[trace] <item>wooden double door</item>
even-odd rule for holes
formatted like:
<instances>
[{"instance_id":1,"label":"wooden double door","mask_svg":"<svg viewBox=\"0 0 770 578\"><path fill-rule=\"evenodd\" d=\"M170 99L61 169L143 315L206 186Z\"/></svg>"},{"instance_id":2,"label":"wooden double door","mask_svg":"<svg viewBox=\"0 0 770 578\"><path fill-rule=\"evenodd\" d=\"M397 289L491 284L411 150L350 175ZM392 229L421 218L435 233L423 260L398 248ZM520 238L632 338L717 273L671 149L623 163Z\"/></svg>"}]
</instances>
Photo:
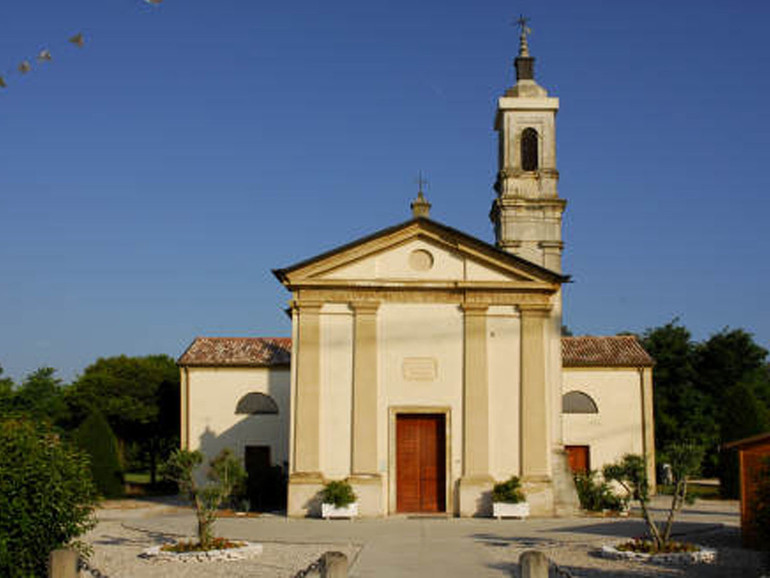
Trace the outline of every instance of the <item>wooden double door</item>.
<instances>
[{"instance_id":1,"label":"wooden double door","mask_svg":"<svg viewBox=\"0 0 770 578\"><path fill-rule=\"evenodd\" d=\"M565 449L567 456L570 469L572 473L588 473L590 470L590 450L589 446L567 445Z\"/></svg>"},{"instance_id":2,"label":"wooden double door","mask_svg":"<svg viewBox=\"0 0 770 578\"><path fill-rule=\"evenodd\" d=\"M396 482L397 512L444 512L446 508L446 428L445 414L403 414L396 417Z\"/></svg>"}]
</instances>

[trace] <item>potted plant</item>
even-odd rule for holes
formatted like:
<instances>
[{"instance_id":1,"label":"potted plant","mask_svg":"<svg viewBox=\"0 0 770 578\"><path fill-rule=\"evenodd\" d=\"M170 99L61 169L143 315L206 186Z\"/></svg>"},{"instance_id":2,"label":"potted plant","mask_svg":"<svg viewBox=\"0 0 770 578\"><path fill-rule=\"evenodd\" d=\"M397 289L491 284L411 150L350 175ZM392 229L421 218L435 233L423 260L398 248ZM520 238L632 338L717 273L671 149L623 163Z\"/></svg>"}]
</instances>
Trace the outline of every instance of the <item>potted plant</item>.
<instances>
[{"instance_id":1,"label":"potted plant","mask_svg":"<svg viewBox=\"0 0 770 578\"><path fill-rule=\"evenodd\" d=\"M499 519L505 517L526 518L529 514L529 505L525 500L520 481L517 476L513 476L507 481L495 484L492 491L493 511L493 516Z\"/></svg>"},{"instance_id":2,"label":"potted plant","mask_svg":"<svg viewBox=\"0 0 770 578\"><path fill-rule=\"evenodd\" d=\"M325 484L322 493L322 517L327 519L332 518L353 518L358 516L358 510L357 497L351 485L346 481L332 481Z\"/></svg>"}]
</instances>

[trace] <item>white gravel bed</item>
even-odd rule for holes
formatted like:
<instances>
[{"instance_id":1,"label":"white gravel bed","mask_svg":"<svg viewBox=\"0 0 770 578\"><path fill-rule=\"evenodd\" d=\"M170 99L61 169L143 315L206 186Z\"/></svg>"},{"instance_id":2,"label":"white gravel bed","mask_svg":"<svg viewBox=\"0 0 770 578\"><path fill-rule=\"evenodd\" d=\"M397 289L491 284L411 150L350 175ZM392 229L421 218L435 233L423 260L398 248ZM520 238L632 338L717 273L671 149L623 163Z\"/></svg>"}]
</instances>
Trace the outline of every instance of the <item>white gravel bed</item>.
<instances>
[{"instance_id":1,"label":"white gravel bed","mask_svg":"<svg viewBox=\"0 0 770 578\"><path fill-rule=\"evenodd\" d=\"M168 577L262 577L289 578L310 564L325 552L331 550L344 552L352 563L361 548L355 545L323 544L291 544L262 542L263 550L258 557L243 560L183 562L141 558L140 554L146 549L163 543L176 541L181 536L146 531L118 521L103 521L84 538L92 545L94 552L88 564L109 578ZM82 570L81 577L85 578L90 575Z\"/></svg>"}]
</instances>

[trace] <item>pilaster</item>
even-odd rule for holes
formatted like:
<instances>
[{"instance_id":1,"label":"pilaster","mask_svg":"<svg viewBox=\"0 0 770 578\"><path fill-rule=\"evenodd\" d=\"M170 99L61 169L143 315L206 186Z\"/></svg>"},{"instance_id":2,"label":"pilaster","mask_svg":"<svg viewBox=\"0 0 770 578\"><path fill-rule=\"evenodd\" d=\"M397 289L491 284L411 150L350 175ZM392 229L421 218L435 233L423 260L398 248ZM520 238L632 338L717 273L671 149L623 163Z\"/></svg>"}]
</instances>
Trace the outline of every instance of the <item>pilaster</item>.
<instances>
[{"instance_id":1,"label":"pilaster","mask_svg":"<svg viewBox=\"0 0 770 578\"><path fill-rule=\"evenodd\" d=\"M521 322L521 455L522 477L534 479L550 479L550 422L548 413L549 401L547 374L546 339L545 330L550 311L550 307L532 307L520 306Z\"/></svg>"},{"instance_id":2,"label":"pilaster","mask_svg":"<svg viewBox=\"0 0 770 578\"><path fill-rule=\"evenodd\" d=\"M552 476L552 459L550 411L550 396L547 366L547 337L546 332L551 310L550 306L520 306L521 322L521 400L520 411L521 435L521 474L524 490L533 515L554 515L554 492Z\"/></svg>"},{"instance_id":3,"label":"pilaster","mask_svg":"<svg viewBox=\"0 0 770 578\"><path fill-rule=\"evenodd\" d=\"M298 318L297 369L297 378L294 423L294 459L292 473L299 473L305 476L316 474L320 477L320 331L320 302L294 302Z\"/></svg>"},{"instance_id":4,"label":"pilaster","mask_svg":"<svg viewBox=\"0 0 770 578\"><path fill-rule=\"evenodd\" d=\"M464 437L463 456L463 476L460 482L459 497L461 516L472 516L487 515L491 505L488 493L492 486L493 481L489 473L489 396L486 332L488 304L464 304L464 387L463 410Z\"/></svg>"},{"instance_id":5,"label":"pilaster","mask_svg":"<svg viewBox=\"0 0 770 578\"><path fill-rule=\"evenodd\" d=\"M377 437L377 404L378 400L377 367L377 313L379 302L354 302L350 304L354 311L354 332L353 373L352 444L351 467L353 476L368 475L378 475Z\"/></svg>"},{"instance_id":6,"label":"pilaster","mask_svg":"<svg viewBox=\"0 0 770 578\"><path fill-rule=\"evenodd\" d=\"M642 410L642 425L643 447L647 473L648 482L650 486L651 493L656 493L656 477L654 427L653 404L653 392L652 367L639 368L640 377Z\"/></svg>"}]
</instances>

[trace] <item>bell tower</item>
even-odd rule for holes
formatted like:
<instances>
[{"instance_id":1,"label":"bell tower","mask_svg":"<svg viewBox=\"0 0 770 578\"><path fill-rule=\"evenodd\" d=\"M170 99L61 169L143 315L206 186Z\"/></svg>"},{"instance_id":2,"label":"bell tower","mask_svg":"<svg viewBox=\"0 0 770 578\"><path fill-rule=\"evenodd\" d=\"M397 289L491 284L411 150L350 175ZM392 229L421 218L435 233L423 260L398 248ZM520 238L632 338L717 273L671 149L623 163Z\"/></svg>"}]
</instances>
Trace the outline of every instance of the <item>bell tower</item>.
<instances>
[{"instance_id":1,"label":"bell tower","mask_svg":"<svg viewBox=\"0 0 770 578\"><path fill-rule=\"evenodd\" d=\"M556 272L561 272L562 238L562 215L567 202L558 196L557 185L559 176L556 165L555 117L559 106L558 98L548 96L548 92L535 82L534 59L530 54L528 43L529 30L526 19L520 18L518 22L520 27L519 52L515 60L516 83L499 98L495 126L499 139L499 169L494 187L497 195L492 205L490 216L495 228L496 245L500 248Z\"/></svg>"}]
</instances>

